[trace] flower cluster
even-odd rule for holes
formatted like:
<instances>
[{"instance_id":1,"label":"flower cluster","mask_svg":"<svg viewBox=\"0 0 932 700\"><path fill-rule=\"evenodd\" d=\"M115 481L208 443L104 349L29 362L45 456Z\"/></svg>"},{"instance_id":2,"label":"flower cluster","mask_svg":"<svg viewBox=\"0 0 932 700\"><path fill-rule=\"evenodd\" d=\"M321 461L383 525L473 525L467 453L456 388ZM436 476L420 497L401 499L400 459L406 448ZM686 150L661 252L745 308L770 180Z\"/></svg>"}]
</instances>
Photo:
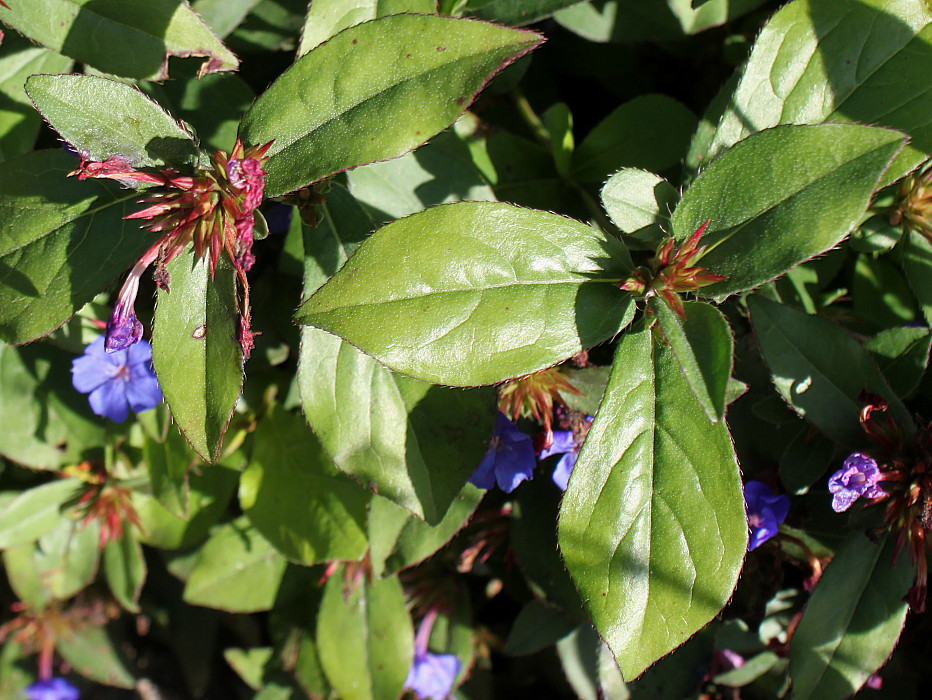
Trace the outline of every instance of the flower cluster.
<instances>
[{"instance_id":1,"label":"flower cluster","mask_svg":"<svg viewBox=\"0 0 932 700\"><path fill-rule=\"evenodd\" d=\"M750 530L750 536L748 546L748 551L753 550L777 534L779 525L785 520L790 508L790 499L784 495L775 495L765 483L753 480L747 482L744 487L748 523Z\"/></svg>"},{"instance_id":2,"label":"flower cluster","mask_svg":"<svg viewBox=\"0 0 932 700\"><path fill-rule=\"evenodd\" d=\"M135 170L130 160L120 155L114 155L104 161L91 161L82 153L79 168L72 173L80 179L95 178L115 179L126 185L154 186L153 192L143 199L149 205L125 218L146 220L145 227L160 236L132 268L120 292L107 326L105 347L108 352L123 350L141 340L143 329L135 314L135 302L142 273L152 264L156 264L154 278L159 288L168 289L170 281L165 264L192 243L197 257L208 257L212 275L222 253L232 262L241 292L240 343L247 358L251 349L249 289L246 273L254 263L252 251L255 210L263 201L265 174L262 168L270 143L247 148L238 140L229 155L219 151L212 154L210 167L198 169L193 176L186 176L170 169L149 173Z\"/></svg>"},{"instance_id":3,"label":"flower cluster","mask_svg":"<svg viewBox=\"0 0 932 700\"><path fill-rule=\"evenodd\" d=\"M85 354L72 361L72 384L79 392L89 394L89 402L94 413L122 423L126 418L130 409L137 413L152 409L162 401L163 395L152 367L152 349L148 342L140 340L126 349L108 352L105 348L105 337L101 336L85 348Z\"/></svg>"},{"instance_id":4,"label":"flower cluster","mask_svg":"<svg viewBox=\"0 0 932 700\"><path fill-rule=\"evenodd\" d=\"M658 248L654 258L649 261L649 266L635 269L631 277L625 280L619 285L621 289L645 296L660 294L678 315L685 318L685 309L679 296L681 292L695 291L701 287L725 280L724 276L713 273L691 264L704 253L705 247L699 247L699 242L710 222L706 220L680 247L675 249L675 239L671 237L664 240Z\"/></svg>"},{"instance_id":5,"label":"flower cluster","mask_svg":"<svg viewBox=\"0 0 932 700\"><path fill-rule=\"evenodd\" d=\"M581 393L557 367L551 367L532 374L505 382L499 389L499 409L514 422L523 416L532 419L542 424L544 429L543 448L548 448L553 439L552 421L555 407L566 407L562 394L577 394Z\"/></svg>"},{"instance_id":6,"label":"flower cluster","mask_svg":"<svg viewBox=\"0 0 932 700\"><path fill-rule=\"evenodd\" d=\"M923 171L915 173L905 178L900 185L899 196L899 205L893 212L891 219L894 225L903 224L932 240L932 167L928 167Z\"/></svg>"}]
</instances>

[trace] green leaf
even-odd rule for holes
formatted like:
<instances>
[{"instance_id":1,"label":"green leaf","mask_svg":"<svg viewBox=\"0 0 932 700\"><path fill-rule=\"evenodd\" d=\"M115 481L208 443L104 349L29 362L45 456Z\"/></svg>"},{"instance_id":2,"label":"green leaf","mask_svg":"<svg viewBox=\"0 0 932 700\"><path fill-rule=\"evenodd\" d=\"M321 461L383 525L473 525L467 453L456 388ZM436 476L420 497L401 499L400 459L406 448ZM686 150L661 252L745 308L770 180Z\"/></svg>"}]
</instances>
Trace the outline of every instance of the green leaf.
<instances>
[{"instance_id":1,"label":"green leaf","mask_svg":"<svg viewBox=\"0 0 932 700\"><path fill-rule=\"evenodd\" d=\"M376 488L378 493L432 523L439 522L486 451L493 426L496 399L492 390L462 391L441 388L394 374L348 343L318 329L303 328L297 380L305 413L322 445L341 470ZM303 226L305 254L305 295L309 295L340 266L371 230L371 221L346 190L335 184L322 208L322 222L315 228Z\"/></svg>"},{"instance_id":2,"label":"green leaf","mask_svg":"<svg viewBox=\"0 0 932 700\"><path fill-rule=\"evenodd\" d=\"M277 550L250 525L246 517L241 517L232 523L228 523L218 528L200 550L196 562L185 587L183 598L187 603L238 613L249 613L269 610L273 607L287 563Z\"/></svg>"},{"instance_id":3,"label":"green leaf","mask_svg":"<svg viewBox=\"0 0 932 700\"><path fill-rule=\"evenodd\" d=\"M521 609L514 621L502 651L506 654L516 656L533 654L556 643L576 629L578 621L569 617L557 609L536 598Z\"/></svg>"},{"instance_id":4,"label":"green leaf","mask_svg":"<svg viewBox=\"0 0 932 700\"><path fill-rule=\"evenodd\" d=\"M877 257L863 253L858 256L851 282L852 310L855 317L863 319L869 328L876 329L903 325L915 322L920 318L920 313L909 285L900 268L886 257Z\"/></svg>"},{"instance_id":5,"label":"green leaf","mask_svg":"<svg viewBox=\"0 0 932 700\"><path fill-rule=\"evenodd\" d=\"M616 109L593 129L581 142L573 155L571 178L586 182L602 182L611 174L623 167L660 171L679 163L685 156L693 133L698 123L694 114L679 102L666 95L642 95L625 103Z\"/></svg>"},{"instance_id":6,"label":"green leaf","mask_svg":"<svg viewBox=\"0 0 932 700\"><path fill-rule=\"evenodd\" d=\"M301 56L346 28L374 19L399 13L436 14L436 0L354 0L350 2L343 0L315 0L310 5L297 54Z\"/></svg>"},{"instance_id":7,"label":"green leaf","mask_svg":"<svg viewBox=\"0 0 932 700\"><path fill-rule=\"evenodd\" d=\"M62 521L68 519L61 512L63 506L75 497L81 489L81 481L69 478L56 480L25 490L17 495L13 492L4 492L4 495L11 495L11 500L0 508L0 549L8 549L30 544L57 527Z\"/></svg>"},{"instance_id":8,"label":"green leaf","mask_svg":"<svg viewBox=\"0 0 932 700\"><path fill-rule=\"evenodd\" d=\"M190 3L192 8L212 30L217 36L223 38L230 34L245 18L250 12L262 0L195 0Z\"/></svg>"},{"instance_id":9,"label":"green leaf","mask_svg":"<svg viewBox=\"0 0 932 700\"><path fill-rule=\"evenodd\" d=\"M927 323L932 324L932 242L920 233L910 230L906 238L903 253L903 268L909 283L919 303Z\"/></svg>"},{"instance_id":10,"label":"green leaf","mask_svg":"<svg viewBox=\"0 0 932 700\"><path fill-rule=\"evenodd\" d=\"M261 144L273 140L267 163L266 196L280 195L360 164L396 157L410 151L452 123L465 110L488 79L503 66L537 46L542 40L538 34L469 20L425 15L394 15L351 27L301 57L257 100L242 122L240 135L247 144Z\"/></svg>"},{"instance_id":11,"label":"green leaf","mask_svg":"<svg viewBox=\"0 0 932 700\"><path fill-rule=\"evenodd\" d=\"M804 493L821 477L825 474L832 462L835 450L834 444L819 433L813 430L809 424L802 423L795 435L789 440L780 458L779 471L781 481L788 492L796 494Z\"/></svg>"},{"instance_id":12,"label":"green leaf","mask_svg":"<svg viewBox=\"0 0 932 700\"><path fill-rule=\"evenodd\" d=\"M65 601L89 585L97 573L99 558L99 523L95 520L86 524L70 518L60 517L53 529L43 534L37 541L6 550L2 555L10 585L18 597L30 607L43 608L54 601Z\"/></svg>"},{"instance_id":13,"label":"green leaf","mask_svg":"<svg viewBox=\"0 0 932 700\"><path fill-rule=\"evenodd\" d=\"M701 294L721 300L731 294L750 289L779 276L796 265L837 245L859 222L889 162L903 147L903 134L894 131L864 126L831 124L815 126L782 126L753 134L714 160L687 189L671 220L676 239L685 239L706 221L711 221L701 243L709 247L697 264L728 279L701 289Z\"/></svg>"},{"instance_id":14,"label":"green leaf","mask_svg":"<svg viewBox=\"0 0 932 700\"><path fill-rule=\"evenodd\" d=\"M551 151L557 171L563 177L571 179L570 165L574 150L573 119L569 107L563 102L552 105L541 116L541 120L549 134Z\"/></svg>"},{"instance_id":15,"label":"green leaf","mask_svg":"<svg viewBox=\"0 0 932 700\"><path fill-rule=\"evenodd\" d=\"M445 546L467 523L479 504L485 492L467 483L451 504L443 518L438 524L432 525L410 516L391 534L393 541L390 546L383 539L384 572L389 573L400 571L420 563ZM383 499L374 499L369 519L369 531L370 543L378 537L375 532L378 522L386 519L385 512L393 509L397 511L398 507Z\"/></svg>"},{"instance_id":16,"label":"green leaf","mask_svg":"<svg viewBox=\"0 0 932 700\"><path fill-rule=\"evenodd\" d=\"M629 295L611 283L623 279L630 267L627 251L616 241L583 224L556 215L495 203L462 203L437 207L392 223L376 232L327 284L298 309L297 321L340 335L390 368L426 381L457 386L489 384L551 366L617 333L628 324L632 310Z\"/></svg>"},{"instance_id":17,"label":"green leaf","mask_svg":"<svg viewBox=\"0 0 932 700\"><path fill-rule=\"evenodd\" d=\"M664 229L670 230L670 216L679 198L677 190L669 183L658 175L648 172L631 168L624 168L613 175L607 180L601 191L601 199L603 206L614 224L622 231L649 244L657 244L664 236Z\"/></svg>"},{"instance_id":18,"label":"green leaf","mask_svg":"<svg viewBox=\"0 0 932 700\"><path fill-rule=\"evenodd\" d=\"M132 530L126 527L122 538L109 540L103 550L103 567L109 587L115 598L124 609L132 613L140 613L139 597L147 576L147 567L142 549Z\"/></svg>"},{"instance_id":19,"label":"green leaf","mask_svg":"<svg viewBox=\"0 0 932 700\"><path fill-rule=\"evenodd\" d=\"M188 501L187 519L183 519L165 509L154 497L134 491L132 504L140 520L139 539L145 544L165 549L180 549L189 547L203 539L209 530L225 512L238 482L238 472L219 465L212 465L203 467L200 473L193 471L189 474L190 490Z\"/></svg>"},{"instance_id":20,"label":"green leaf","mask_svg":"<svg viewBox=\"0 0 932 700\"><path fill-rule=\"evenodd\" d=\"M904 398L910 395L918 386L928 365L930 350L932 346L932 334L927 328L917 327L903 327L888 329L877 334L864 347L871 352L879 368L897 395Z\"/></svg>"},{"instance_id":21,"label":"green leaf","mask_svg":"<svg viewBox=\"0 0 932 700\"><path fill-rule=\"evenodd\" d=\"M776 13L758 37L741 80L722 119L712 147L713 154L741 140L750 133L782 123L855 122L895 128L910 134L911 141L884 177L883 184L893 182L927 158L932 149L932 73L926 69L932 59L932 15L925 0L795 0Z\"/></svg>"},{"instance_id":22,"label":"green leaf","mask_svg":"<svg viewBox=\"0 0 932 700\"><path fill-rule=\"evenodd\" d=\"M135 687L135 680L130 670L130 663L103 626L84 626L70 630L68 634L56 637L55 642L56 650L71 667L87 679L115 687L130 689Z\"/></svg>"},{"instance_id":23,"label":"green leaf","mask_svg":"<svg viewBox=\"0 0 932 700\"><path fill-rule=\"evenodd\" d=\"M143 451L144 458L148 471L152 494L167 511L180 518L186 518L188 514L188 499L189 495L188 470L199 462L182 437L177 431L168 429L160 442L147 434L144 436Z\"/></svg>"},{"instance_id":24,"label":"green leaf","mask_svg":"<svg viewBox=\"0 0 932 700\"><path fill-rule=\"evenodd\" d=\"M793 697L802 700L813 698L828 700L845 698L856 692L889 657L900 636L909 606L903 599L915 576L915 571L905 550L893 561L893 537L882 547L867 540L861 533L854 533L829 566L820 580L793 635L790 647L790 674L793 680Z\"/></svg>"},{"instance_id":25,"label":"green leaf","mask_svg":"<svg viewBox=\"0 0 932 700\"><path fill-rule=\"evenodd\" d=\"M534 23L546 18L558 11L578 3L582 0L471 0L467 5L466 12L472 16L491 21L514 26L522 26Z\"/></svg>"},{"instance_id":26,"label":"green leaf","mask_svg":"<svg viewBox=\"0 0 932 700\"><path fill-rule=\"evenodd\" d=\"M472 160L468 149L458 137L449 132L443 132L426 144L415 151L395 159L361 166L347 173L349 188L356 200L365 205L382 221L387 222L422 210L430 206L457 201L496 201L495 195Z\"/></svg>"},{"instance_id":27,"label":"green leaf","mask_svg":"<svg viewBox=\"0 0 932 700\"><path fill-rule=\"evenodd\" d=\"M68 70L72 64L71 60L44 48L34 46L27 40L15 34L10 34L5 37L0 54L0 93L2 100L0 111L0 161L33 149L41 124L41 117L36 113L23 88L26 78L37 73L58 73Z\"/></svg>"},{"instance_id":28,"label":"green leaf","mask_svg":"<svg viewBox=\"0 0 932 700\"><path fill-rule=\"evenodd\" d=\"M370 495L331 464L318 441L300 416L276 408L263 418L255 432L252 458L241 478L239 501L250 521L262 535L289 559L307 565L337 559L356 560L366 552L366 540L364 531L365 509Z\"/></svg>"},{"instance_id":29,"label":"green leaf","mask_svg":"<svg viewBox=\"0 0 932 700\"><path fill-rule=\"evenodd\" d=\"M243 383L243 352L239 341L240 319L236 288L237 283L232 266L226 256L221 256L212 278L208 256L197 261L192 247L181 253L166 266L170 276L170 291L159 289L153 332L153 364L174 420L191 446L204 461L213 462L219 458L223 438Z\"/></svg>"},{"instance_id":30,"label":"green leaf","mask_svg":"<svg viewBox=\"0 0 932 700\"><path fill-rule=\"evenodd\" d=\"M860 445L864 439L859 422L859 414L863 404L858 398L864 390L887 398L891 417L908 432L914 430L909 413L889 386L868 352L845 331L828 321L771 301L760 295L753 295L748 300L752 321L765 359L772 373L775 385L783 398L793 409L837 442L847 446Z\"/></svg>"},{"instance_id":31,"label":"green leaf","mask_svg":"<svg viewBox=\"0 0 932 700\"><path fill-rule=\"evenodd\" d=\"M168 56L202 56L207 57L201 69L205 73L236 69L239 61L214 35L187 3L179 0L31 0L8 9L0 7L0 20L36 42L104 72L139 79L163 80L168 78Z\"/></svg>"},{"instance_id":32,"label":"green leaf","mask_svg":"<svg viewBox=\"0 0 932 700\"><path fill-rule=\"evenodd\" d=\"M727 388L733 365L734 339L727 320L716 308L702 302L684 302L686 318L681 318L659 295L649 298L649 309L657 316L660 326L693 393L712 422L719 422L724 418Z\"/></svg>"},{"instance_id":33,"label":"green leaf","mask_svg":"<svg viewBox=\"0 0 932 700\"><path fill-rule=\"evenodd\" d=\"M0 176L0 339L14 343L23 343L51 333L135 261L151 243L141 232L137 224L122 220L130 211L126 204L138 194L120 188L116 183L94 180L80 181L65 176L76 166L76 161L61 150L33 152L4 161Z\"/></svg>"},{"instance_id":34,"label":"green leaf","mask_svg":"<svg viewBox=\"0 0 932 700\"><path fill-rule=\"evenodd\" d=\"M560 549L599 633L612 650L627 681L637 677L652 663L684 642L709 621L728 602L738 578L748 540L741 481L730 437L724 422L712 423L692 394L671 350L653 339L649 331L627 332L619 343L605 398L582 448L562 504L559 525Z\"/></svg>"},{"instance_id":35,"label":"green leaf","mask_svg":"<svg viewBox=\"0 0 932 700\"><path fill-rule=\"evenodd\" d=\"M270 647L254 647L249 649L231 648L226 648L223 653L224 658L242 680L253 690L259 690L262 686L263 674L266 666L273 658L274 650Z\"/></svg>"},{"instance_id":36,"label":"green leaf","mask_svg":"<svg viewBox=\"0 0 932 700\"><path fill-rule=\"evenodd\" d=\"M328 679L339 697L349 700L395 700L400 695L413 659L413 633L401 586L397 578L375 579L371 581L345 582L340 574L328 578L318 615L317 642L321 663Z\"/></svg>"},{"instance_id":37,"label":"green leaf","mask_svg":"<svg viewBox=\"0 0 932 700\"><path fill-rule=\"evenodd\" d=\"M90 160L101 161L118 154L128 158L136 168L179 167L193 164L197 157L197 150L191 134L182 128L168 113L134 87L114 80L88 75L34 75L26 81L26 91L40 113L59 134L79 152L85 152Z\"/></svg>"}]
</instances>

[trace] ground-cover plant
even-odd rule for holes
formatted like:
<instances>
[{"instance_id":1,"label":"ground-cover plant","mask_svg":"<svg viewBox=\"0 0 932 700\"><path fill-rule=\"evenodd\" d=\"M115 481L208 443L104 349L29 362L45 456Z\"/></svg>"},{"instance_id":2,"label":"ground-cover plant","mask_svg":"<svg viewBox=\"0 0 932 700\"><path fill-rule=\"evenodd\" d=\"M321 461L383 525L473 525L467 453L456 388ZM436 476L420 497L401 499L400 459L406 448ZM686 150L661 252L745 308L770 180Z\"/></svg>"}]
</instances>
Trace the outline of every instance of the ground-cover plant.
<instances>
[{"instance_id":1,"label":"ground-cover plant","mask_svg":"<svg viewBox=\"0 0 932 700\"><path fill-rule=\"evenodd\" d=\"M0 91L0 505L0 548L3 552L0 697L105 697L107 685L146 697L481 698L517 693L545 697L847 697L860 689L906 697L925 688L926 531L932 528L932 446L927 369L932 336L932 11L926 0L674 0L606 1L261 0L9 0L1 4Z\"/></svg>"}]
</instances>

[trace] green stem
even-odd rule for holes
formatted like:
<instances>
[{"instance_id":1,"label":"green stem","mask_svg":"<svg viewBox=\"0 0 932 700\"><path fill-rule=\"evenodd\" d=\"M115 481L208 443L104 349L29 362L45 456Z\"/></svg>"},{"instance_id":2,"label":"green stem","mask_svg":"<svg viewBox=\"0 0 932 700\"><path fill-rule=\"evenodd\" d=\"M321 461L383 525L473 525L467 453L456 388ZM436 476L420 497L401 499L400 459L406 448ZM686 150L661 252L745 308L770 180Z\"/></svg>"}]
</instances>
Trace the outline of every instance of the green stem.
<instances>
[{"instance_id":1,"label":"green stem","mask_svg":"<svg viewBox=\"0 0 932 700\"><path fill-rule=\"evenodd\" d=\"M519 88L515 88L511 94L519 113L535 136L549 151L551 147L551 141L549 132L530 104L523 92Z\"/></svg>"}]
</instances>

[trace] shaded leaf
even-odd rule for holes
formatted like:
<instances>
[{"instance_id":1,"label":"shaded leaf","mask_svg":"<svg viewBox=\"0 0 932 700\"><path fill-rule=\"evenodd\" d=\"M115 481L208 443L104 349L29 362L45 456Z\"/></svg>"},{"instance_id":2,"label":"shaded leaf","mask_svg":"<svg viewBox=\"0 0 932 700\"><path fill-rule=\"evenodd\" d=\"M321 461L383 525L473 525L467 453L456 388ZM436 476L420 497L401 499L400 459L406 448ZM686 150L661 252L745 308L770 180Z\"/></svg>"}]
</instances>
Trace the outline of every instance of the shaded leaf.
<instances>
[{"instance_id":1,"label":"shaded leaf","mask_svg":"<svg viewBox=\"0 0 932 700\"><path fill-rule=\"evenodd\" d=\"M778 392L795 411L815 425L833 440L847 446L856 446L865 440L859 424L859 414L863 404L858 398L865 391L883 396L889 403L891 416L909 433L914 429L911 418L874 363L869 353L842 329L828 321L771 301L760 295L754 295L748 299L752 322Z\"/></svg>"},{"instance_id":2,"label":"shaded leaf","mask_svg":"<svg viewBox=\"0 0 932 700\"><path fill-rule=\"evenodd\" d=\"M135 680L130 669L130 662L113 641L104 627L96 626L87 626L72 630L67 634L56 638L56 649L63 659L85 678L114 687L130 689L135 686Z\"/></svg>"},{"instance_id":3,"label":"shaded leaf","mask_svg":"<svg viewBox=\"0 0 932 700\"><path fill-rule=\"evenodd\" d=\"M147 567L142 549L132 530L125 528L123 537L119 540L115 539L109 540L102 552L103 568L110 589L116 599L125 610L134 613L140 612L139 597L147 576Z\"/></svg>"},{"instance_id":4,"label":"shaded leaf","mask_svg":"<svg viewBox=\"0 0 932 700\"><path fill-rule=\"evenodd\" d=\"M436 12L436 0L350 0L315 0L310 5L298 49L299 57L346 28L381 17L402 13L432 14Z\"/></svg>"},{"instance_id":5,"label":"shaded leaf","mask_svg":"<svg viewBox=\"0 0 932 700\"><path fill-rule=\"evenodd\" d=\"M790 674L793 680L794 698L842 699L857 691L888 658L899 638L909 606L903 599L916 573L905 550L894 561L892 537L883 547L868 541L861 533L854 533L829 565L816 588L793 635L790 647Z\"/></svg>"},{"instance_id":6,"label":"shaded leaf","mask_svg":"<svg viewBox=\"0 0 932 700\"><path fill-rule=\"evenodd\" d=\"M601 199L603 206L614 224L622 231L648 243L656 245L670 228L670 216L679 198L677 190L669 183L659 176L649 172L632 168L623 168L608 179L601 191Z\"/></svg>"},{"instance_id":7,"label":"shaded leaf","mask_svg":"<svg viewBox=\"0 0 932 700\"><path fill-rule=\"evenodd\" d=\"M255 432L252 459L240 479L240 504L251 522L262 535L289 559L307 565L336 559L355 560L364 554L367 545L364 531L365 507L371 495L336 469L328 459L318 441L300 416L277 409L265 415Z\"/></svg>"},{"instance_id":8,"label":"shaded leaf","mask_svg":"<svg viewBox=\"0 0 932 700\"><path fill-rule=\"evenodd\" d=\"M378 579L358 582L347 589L340 575L330 577L325 587L317 624L317 643L321 663L329 681L338 695L347 700L395 700L400 694L413 659L413 633L401 586L397 578Z\"/></svg>"},{"instance_id":9,"label":"shaded leaf","mask_svg":"<svg viewBox=\"0 0 932 700\"><path fill-rule=\"evenodd\" d=\"M115 183L96 180L79 181L66 176L78 163L63 151L37 151L4 161L0 176L0 338L8 342L23 343L51 333L132 264L150 244L135 222L124 221L122 217L130 213L127 204L137 196L135 192L123 190Z\"/></svg>"},{"instance_id":10,"label":"shaded leaf","mask_svg":"<svg viewBox=\"0 0 932 700\"><path fill-rule=\"evenodd\" d=\"M149 0L141 1L113 0L31 0L12 9L0 8L0 20L36 42L101 71L131 78L161 80L168 78L168 56L205 56L202 73L236 69L239 61L214 35L187 3L179 0ZM132 50L116 50L116 47L132 47Z\"/></svg>"}]
</instances>

